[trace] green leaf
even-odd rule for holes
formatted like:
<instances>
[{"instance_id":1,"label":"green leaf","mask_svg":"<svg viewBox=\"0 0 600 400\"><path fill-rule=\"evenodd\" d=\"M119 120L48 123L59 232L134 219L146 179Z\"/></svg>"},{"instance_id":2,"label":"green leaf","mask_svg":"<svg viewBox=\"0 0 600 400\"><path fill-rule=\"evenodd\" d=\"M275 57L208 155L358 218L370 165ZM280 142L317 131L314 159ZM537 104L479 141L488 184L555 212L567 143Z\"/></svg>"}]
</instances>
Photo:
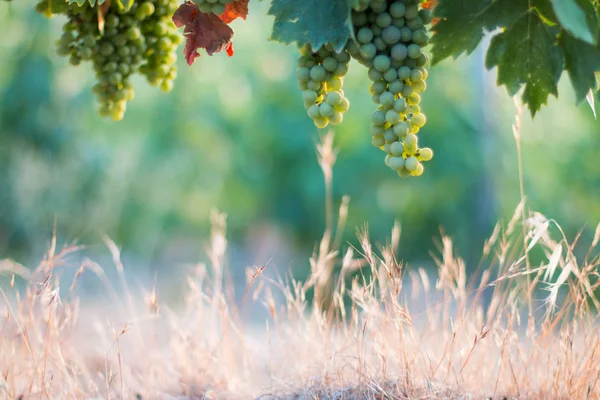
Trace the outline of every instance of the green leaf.
<instances>
[{"instance_id":1,"label":"green leaf","mask_svg":"<svg viewBox=\"0 0 600 400\"><path fill-rule=\"evenodd\" d=\"M564 29L566 30L576 38L591 44L596 44L596 37L588 25L588 21L586 18L586 14L583 9L579 6L575 0L551 0L555 13ZM589 6L588 11L594 11L590 2L586 2Z\"/></svg>"},{"instance_id":2,"label":"green leaf","mask_svg":"<svg viewBox=\"0 0 600 400\"><path fill-rule=\"evenodd\" d=\"M600 71L600 45L593 46L587 43L577 39L568 34L562 34L560 40L560 45L565 55L565 69L568 73L575 91L577 103L581 103L586 97L590 90L595 90L597 85L595 72Z\"/></svg>"},{"instance_id":3,"label":"green leaf","mask_svg":"<svg viewBox=\"0 0 600 400\"><path fill-rule=\"evenodd\" d=\"M518 19L513 26L493 37L486 58L486 65L488 69L498 66L498 85L505 85L512 96L525 84L525 88L522 97L523 102L528 105L532 117L547 101L549 94L558 95L557 84L563 69L563 54L561 48L555 45L559 28L546 25L534 10L529 10Z\"/></svg>"},{"instance_id":4,"label":"green leaf","mask_svg":"<svg viewBox=\"0 0 600 400\"><path fill-rule=\"evenodd\" d=\"M287 43L297 42L299 46L310 44L313 50L317 50L330 41L336 51L341 51L345 45L351 33L351 22L350 15L351 9L347 0L273 0L269 12L275 19L271 40Z\"/></svg>"},{"instance_id":5,"label":"green leaf","mask_svg":"<svg viewBox=\"0 0 600 400\"><path fill-rule=\"evenodd\" d=\"M485 30L491 31L499 27L509 27L522 15L528 11L528 3L524 0L439 0L433 15L441 20L431 29L435 32L431 41L433 45L432 50L432 65L444 59L450 57L456 58L463 53L469 54L474 51L483 37Z\"/></svg>"}]
</instances>

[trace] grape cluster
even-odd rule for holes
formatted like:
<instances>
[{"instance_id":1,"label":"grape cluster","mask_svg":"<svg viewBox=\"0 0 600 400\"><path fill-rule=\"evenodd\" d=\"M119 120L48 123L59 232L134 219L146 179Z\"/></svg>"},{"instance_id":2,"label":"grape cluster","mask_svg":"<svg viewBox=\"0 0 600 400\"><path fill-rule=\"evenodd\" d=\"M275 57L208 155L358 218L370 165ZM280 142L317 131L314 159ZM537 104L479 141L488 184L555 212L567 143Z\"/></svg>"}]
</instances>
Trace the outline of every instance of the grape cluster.
<instances>
[{"instance_id":1,"label":"grape cluster","mask_svg":"<svg viewBox=\"0 0 600 400\"><path fill-rule=\"evenodd\" d=\"M330 123L335 125L341 123L343 119L343 113L349 109L349 102L346 98L343 91L343 78L348 71L348 64L351 58L347 50L337 53L329 43L314 53L308 44L300 49L301 55L298 60L297 78L299 86L303 93L304 104L308 115L318 128L324 128Z\"/></svg>"},{"instance_id":2,"label":"grape cluster","mask_svg":"<svg viewBox=\"0 0 600 400\"><path fill-rule=\"evenodd\" d=\"M124 10L114 1L103 13L104 24L102 32L98 20L98 10L85 1L81 7L75 1L63 9L68 21L63 25L63 34L56 44L59 55L69 57L71 64L78 65L83 61L91 61L96 74L97 82L93 88L100 104L99 114L105 117L109 116L116 120L123 119L127 103L134 98L134 90L129 78L136 72L143 73L151 84L160 85L166 92L172 88L172 83L176 76L176 47L182 40L170 18L178 6L178 0L147 0L135 2L130 9ZM44 7L46 0L41 0L38 6L38 11L47 11Z\"/></svg>"},{"instance_id":3,"label":"grape cluster","mask_svg":"<svg viewBox=\"0 0 600 400\"><path fill-rule=\"evenodd\" d=\"M357 42L349 41L347 47L350 54L362 64L369 68L368 75L372 82L370 89L373 100L379 106L372 114L372 144L386 152L386 164L401 176L420 176L423 172L422 162L430 160L433 154L430 148L419 148L417 134L427 121L420 108L421 95L426 89L428 56L422 52L422 47L426 46L429 39L425 25L431 22L432 17L429 10L419 8L419 0L372 0L364 11L353 11L352 18Z\"/></svg>"},{"instance_id":4,"label":"grape cluster","mask_svg":"<svg viewBox=\"0 0 600 400\"><path fill-rule=\"evenodd\" d=\"M213 13L217 15L220 15L224 13L227 5L236 0L193 0L196 5L197 3L199 10L203 13Z\"/></svg>"}]
</instances>

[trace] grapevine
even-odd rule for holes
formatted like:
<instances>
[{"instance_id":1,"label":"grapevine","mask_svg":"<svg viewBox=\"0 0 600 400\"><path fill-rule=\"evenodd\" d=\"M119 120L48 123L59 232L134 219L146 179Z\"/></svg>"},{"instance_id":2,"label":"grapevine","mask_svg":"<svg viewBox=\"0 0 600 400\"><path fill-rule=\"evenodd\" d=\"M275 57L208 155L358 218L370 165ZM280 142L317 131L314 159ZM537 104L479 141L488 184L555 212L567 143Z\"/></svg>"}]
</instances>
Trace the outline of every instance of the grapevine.
<instances>
[{"instance_id":1,"label":"grapevine","mask_svg":"<svg viewBox=\"0 0 600 400\"><path fill-rule=\"evenodd\" d=\"M319 129L342 123L350 104L342 89L351 58L367 68L372 99L376 105L370 117L371 144L385 152L385 164L403 177L418 176L424 173L424 163L432 159L433 150L419 145L420 134L428 119L421 109L421 96L427 89L429 58L423 49L430 44L430 24L432 64L473 51L487 32L492 36L486 59L487 69L498 68L498 84L506 87L511 96L522 90L521 99L534 116L551 95L558 96L558 82L563 71L568 73L578 104L586 100L594 110L600 87L600 3L596 0L568 1L540 0L534 5L524 1L490 6L487 0L271 0L268 13L275 17L271 39L284 43L296 43L300 51L296 74L306 112ZM75 66L88 61L95 69L97 82L92 89L98 98L100 115L120 120L134 94L131 78L136 74L142 74L149 83L169 92L176 77L177 46L185 39L183 53L189 65L193 64L202 50L211 55L224 51L230 56L234 55L232 21L238 18L246 19L249 0L39 0L36 10L47 16L55 14L66 16L63 33L57 44L57 51ZM176 28L184 28L182 38Z\"/></svg>"},{"instance_id":2,"label":"grapevine","mask_svg":"<svg viewBox=\"0 0 600 400\"><path fill-rule=\"evenodd\" d=\"M125 113L127 102L134 98L134 89L129 79L137 72L142 73L152 85L161 85L163 90L169 91L176 76L175 62L177 58L175 50L181 39L171 19L172 14L178 6L177 0L146 0L142 2L135 2L129 9L125 9L115 2L104 2L100 9L104 24L98 24L98 9L85 2L80 6L76 3L62 3L60 7L53 8L50 12L64 15L68 18L63 27L63 34L57 42L57 50L58 54L69 58L71 64L78 65L82 62L91 62L96 74L97 82L92 89L99 101L99 114L120 121ZM48 0L41 0L36 8L40 13L48 14Z\"/></svg>"},{"instance_id":3,"label":"grapevine","mask_svg":"<svg viewBox=\"0 0 600 400\"><path fill-rule=\"evenodd\" d=\"M305 46L300 49L301 54L296 72L307 113L318 128L325 128L329 122L336 124L341 122L343 113L348 109L349 104L342 91L343 76L347 73L350 56L368 68L368 75L372 83L370 89L374 101L378 106L371 116L372 144L386 152L385 164L403 177L419 176L425 171L422 163L432 159L434 153L428 148L419 148L417 134L427 121L420 108L421 95L426 89L428 56L421 50L429 41L426 26L432 19L430 11L419 7L419 0L360 0L352 13L353 36L357 40L349 39L343 51L336 54L329 42L316 52Z\"/></svg>"}]
</instances>

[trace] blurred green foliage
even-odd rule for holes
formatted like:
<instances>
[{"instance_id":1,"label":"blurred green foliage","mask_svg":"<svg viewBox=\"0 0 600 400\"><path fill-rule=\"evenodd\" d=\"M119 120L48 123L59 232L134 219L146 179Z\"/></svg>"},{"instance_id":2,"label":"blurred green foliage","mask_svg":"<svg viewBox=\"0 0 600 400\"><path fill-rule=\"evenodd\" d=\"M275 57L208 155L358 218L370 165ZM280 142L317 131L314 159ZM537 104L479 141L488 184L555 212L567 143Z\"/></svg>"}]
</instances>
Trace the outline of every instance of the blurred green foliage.
<instances>
[{"instance_id":1,"label":"blurred green foliage","mask_svg":"<svg viewBox=\"0 0 600 400\"><path fill-rule=\"evenodd\" d=\"M196 249L207 236L210 210L216 208L229 214L229 237L234 243L250 248L265 225L275 226L292 248L310 251L324 228L324 186L313 147L319 135L304 110L294 77L296 49L268 41L270 20L262 2L252 7L248 21L234 22L236 56L202 56L192 68L180 62L180 73L173 92L167 95L139 80L135 82L137 95L121 123L108 122L97 116L91 89L94 77L89 66L72 67L53 52L63 22L59 17L48 21L34 12L31 2L0 3L0 258L9 256L25 262L38 257L48 242L54 223L64 239L96 244L104 232L143 263L157 263L168 249ZM516 150L511 128L516 112L511 98L495 85L495 73L484 70L481 50L471 57L442 63L431 71L422 107L429 119L421 140L437 152L423 177L403 180L385 166L383 153L370 146L369 119L373 108L365 68L352 63L345 90L352 104L343 124L336 128L336 142L341 152L334 170L334 191L338 202L345 193L351 197L347 239L354 242L354 230L367 223L374 241L384 243L396 218L402 222L401 256L407 260L426 261L441 227L455 238L460 252L473 262L479 257L484 237L489 234L498 219L511 215L520 198ZM600 125L586 104L575 108L572 90L563 76L559 100L553 98L532 122L525 114L522 132L525 188L531 207L557 220L571 237L584 225L600 222L600 164L594 156L600 154ZM281 267L303 268L308 265L302 260Z\"/></svg>"}]
</instances>

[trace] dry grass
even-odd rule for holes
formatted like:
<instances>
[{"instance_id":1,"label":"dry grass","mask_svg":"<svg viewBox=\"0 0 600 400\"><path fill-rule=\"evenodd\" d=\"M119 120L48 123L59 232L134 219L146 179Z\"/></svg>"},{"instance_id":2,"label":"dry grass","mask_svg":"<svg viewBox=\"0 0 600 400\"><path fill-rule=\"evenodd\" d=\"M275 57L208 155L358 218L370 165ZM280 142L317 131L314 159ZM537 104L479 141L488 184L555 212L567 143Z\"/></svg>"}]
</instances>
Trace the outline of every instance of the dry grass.
<instances>
[{"instance_id":1,"label":"dry grass","mask_svg":"<svg viewBox=\"0 0 600 400\"><path fill-rule=\"evenodd\" d=\"M136 297L125 280L117 246L106 238L121 282L114 288L101 267L88 260L82 264L69 288L61 291L57 271L76 247L57 249L54 241L45 259L33 272L9 262L0 264L0 269L25 276L29 281L26 291L1 291L3 312L0 322L0 398L103 399L250 399L363 399L444 398L600 398L600 340L596 314L599 258L593 255L600 238L600 226L586 257L579 259L555 222L528 210L523 200L507 224L498 224L485 245L479 270L468 280L463 260L454 254L452 240L442 236L435 259L438 269L435 279L420 269L407 269L396 252L400 238L399 225L393 227L388 245L377 248L370 243L366 230L359 232L359 246L343 249L341 233L344 229L348 199L343 199L336 222L329 212L326 231L310 260L311 274L307 282L272 280L268 265L248 268L242 302L237 304L227 285L225 215L214 213L208 265L201 265L187 280L188 290L184 309L172 310L159 302L156 288ZM89 270L106 286L106 302L111 312L95 313L94 308L80 308L77 300L62 301L58 293L71 293L78 277ZM239 304L263 303L270 315L262 330L255 329L242 321ZM329 194L335 153L330 135L317 148ZM533 250L544 253L545 261L532 266L528 255ZM308 306L307 293L314 292L315 307ZM333 202L328 194L326 208L331 211Z\"/></svg>"}]
</instances>

